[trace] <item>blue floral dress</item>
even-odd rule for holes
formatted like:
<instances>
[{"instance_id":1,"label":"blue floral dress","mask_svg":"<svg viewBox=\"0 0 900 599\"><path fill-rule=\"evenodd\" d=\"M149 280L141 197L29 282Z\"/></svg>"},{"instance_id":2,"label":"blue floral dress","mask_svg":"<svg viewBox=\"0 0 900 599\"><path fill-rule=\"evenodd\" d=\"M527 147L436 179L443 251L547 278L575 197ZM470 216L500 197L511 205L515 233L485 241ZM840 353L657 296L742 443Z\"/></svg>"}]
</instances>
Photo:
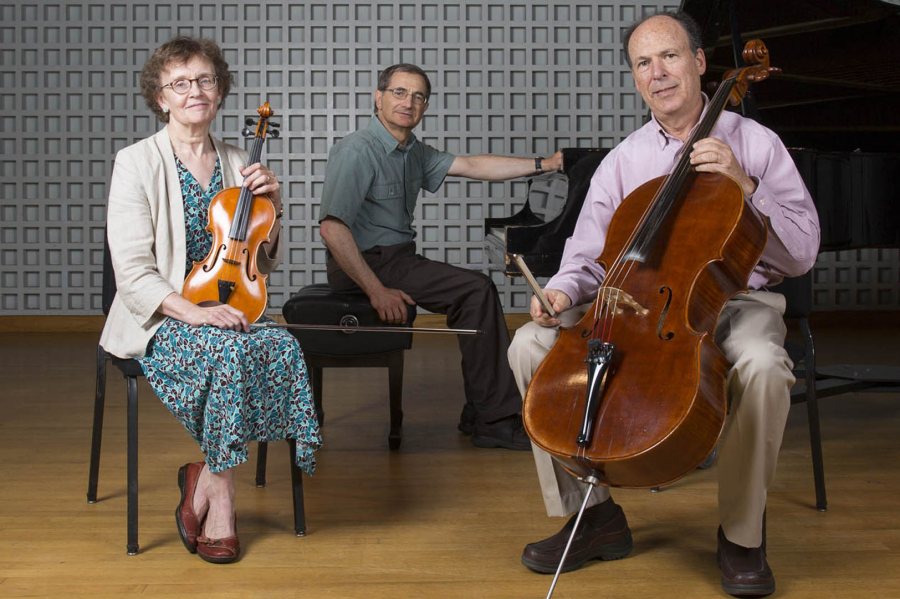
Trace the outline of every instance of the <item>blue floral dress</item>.
<instances>
[{"instance_id":1,"label":"blue floral dress","mask_svg":"<svg viewBox=\"0 0 900 599\"><path fill-rule=\"evenodd\" d=\"M248 460L248 442L296 439L296 463L309 475L315 470L314 451L321 447L321 438L302 350L294 337L284 329L255 329L248 333L225 330L214 327L197 327L169 318L164 321L149 344L146 356L138 359L150 384L157 395L200 445L211 472L220 472ZM184 201L187 254L186 273L209 253L213 237L206 229L209 202L222 187L221 167L218 160L210 183L205 192L186 167L175 158Z\"/></svg>"}]
</instances>

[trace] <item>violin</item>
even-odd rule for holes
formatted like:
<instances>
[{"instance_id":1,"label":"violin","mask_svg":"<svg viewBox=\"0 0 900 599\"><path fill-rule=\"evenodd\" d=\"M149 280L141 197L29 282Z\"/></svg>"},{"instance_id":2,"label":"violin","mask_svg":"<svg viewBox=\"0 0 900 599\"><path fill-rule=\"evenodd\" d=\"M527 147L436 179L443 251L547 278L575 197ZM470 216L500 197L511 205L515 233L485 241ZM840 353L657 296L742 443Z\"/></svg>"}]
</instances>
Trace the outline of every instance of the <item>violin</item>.
<instances>
[{"instance_id":1,"label":"violin","mask_svg":"<svg viewBox=\"0 0 900 599\"><path fill-rule=\"evenodd\" d=\"M690 165L689 151L685 151L669 175L648 181L625 198L612 217L604 249L597 260L607 273L591 308L574 328L564 329L531 380L523 405L524 425L532 440L581 480L616 487L654 487L670 483L696 468L713 450L723 427L727 408L726 379L730 365L714 341L715 326L725 302L744 289L766 243L766 225L745 199L738 183L724 175L696 172ZM744 61L751 66L729 72L712 99L705 114L686 143L686 149L709 135L727 101L739 103L749 84L780 70L769 66L769 54L761 40L751 40L743 52Z\"/></svg>"},{"instance_id":2,"label":"violin","mask_svg":"<svg viewBox=\"0 0 900 599\"><path fill-rule=\"evenodd\" d=\"M265 311L268 298L266 286L267 275L258 270L257 257L260 246L271 241L270 236L276 217L274 206L270 198L264 194L255 195L245 186L223 189L210 202L207 230L213 235L212 249L203 260L195 263L184 284L182 296L198 305L227 304L242 311L251 323L257 321ZM267 135L279 137L278 124L269 121L274 113L267 100L258 110L259 120L248 118L242 135L254 138L248 164L259 163L263 144Z\"/></svg>"}]
</instances>

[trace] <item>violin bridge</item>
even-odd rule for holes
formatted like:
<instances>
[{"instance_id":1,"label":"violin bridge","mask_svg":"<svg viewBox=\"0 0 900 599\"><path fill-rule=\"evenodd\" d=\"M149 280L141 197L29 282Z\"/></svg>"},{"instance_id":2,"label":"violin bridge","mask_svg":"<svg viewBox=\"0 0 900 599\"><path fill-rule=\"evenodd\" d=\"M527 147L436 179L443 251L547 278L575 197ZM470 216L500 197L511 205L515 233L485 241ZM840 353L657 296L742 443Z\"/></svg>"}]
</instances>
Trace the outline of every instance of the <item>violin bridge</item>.
<instances>
[{"instance_id":1,"label":"violin bridge","mask_svg":"<svg viewBox=\"0 0 900 599\"><path fill-rule=\"evenodd\" d=\"M612 307L615 314L623 314L626 307L632 310L637 314L641 316L645 316L649 313L649 309L643 306L638 302L629 294L621 289L609 287L603 287L601 290L601 298L604 304Z\"/></svg>"}]
</instances>

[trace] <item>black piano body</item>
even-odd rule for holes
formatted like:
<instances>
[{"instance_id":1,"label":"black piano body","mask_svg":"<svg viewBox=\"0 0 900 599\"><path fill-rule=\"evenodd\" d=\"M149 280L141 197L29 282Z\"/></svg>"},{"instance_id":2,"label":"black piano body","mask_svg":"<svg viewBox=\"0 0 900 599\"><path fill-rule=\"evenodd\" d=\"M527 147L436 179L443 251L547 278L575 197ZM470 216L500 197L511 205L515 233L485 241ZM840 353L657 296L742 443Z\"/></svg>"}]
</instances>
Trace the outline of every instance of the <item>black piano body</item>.
<instances>
[{"instance_id":1,"label":"black piano body","mask_svg":"<svg viewBox=\"0 0 900 599\"><path fill-rule=\"evenodd\" d=\"M565 241L572 233L590 184L591 177L609 150L603 149L568 148L563 150L564 173L544 175L529 181L529 197L519 211L510 217L492 218L485 219L485 246L490 262L496 266L502 263L506 276L521 276L516 263L509 258L512 253L521 255L534 275L538 277L552 276L558 270ZM531 206L534 188L541 187L541 195L558 193L560 182L565 188L559 211L546 211L546 205L553 202L553 198L542 198L541 209Z\"/></svg>"},{"instance_id":2,"label":"black piano body","mask_svg":"<svg viewBox=\"0 0 900 599\"><path fill-rule=\"evenodd\" d=\"M900 247L900 192L895 180L900 171L900 5L878 0L758 0L750 3L733 0L684 0L681 7L701 24L708 66L703 83L711 88L736 64L737 51L748 39L761 38L768 48L772 63L783 72L750 89L741 111L775 131L789 148L817 206L822 227L822 251L870 247Z\"/></svg>"}]
</instances>

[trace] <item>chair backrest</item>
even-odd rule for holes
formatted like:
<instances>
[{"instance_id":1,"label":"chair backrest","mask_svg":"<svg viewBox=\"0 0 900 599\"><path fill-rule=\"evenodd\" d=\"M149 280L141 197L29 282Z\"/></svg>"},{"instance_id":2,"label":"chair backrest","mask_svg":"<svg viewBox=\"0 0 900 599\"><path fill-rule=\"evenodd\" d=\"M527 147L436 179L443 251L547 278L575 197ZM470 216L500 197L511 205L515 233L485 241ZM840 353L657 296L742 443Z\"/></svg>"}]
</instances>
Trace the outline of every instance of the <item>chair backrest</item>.
<instances>
[{"instance_id":1,"label":"chair backrest","mask_svg":"<svg viewBox=\"0 0 900 599\"><path fill-rule=\"evenodd\" d=\"M108 315L117 291L116 283L107 236L105 231L104 234L103 262L102 279L102 309L104 315Z\"/></svg>"},{"instance_id":2,"label":"chair backrest","mask_svg":"<svg viewBox=\"0 0 900 599\"><path fill-rule=\"evenodd\" d=\"M813 299L812 294L812 285L813 269L805 274L798 277L784 279L781 283L771 288L770 291L781 293L785 296L786 302L785 318L789 319L798 318L808 318L812 310Z\"/></svg>"}]
</instances>

